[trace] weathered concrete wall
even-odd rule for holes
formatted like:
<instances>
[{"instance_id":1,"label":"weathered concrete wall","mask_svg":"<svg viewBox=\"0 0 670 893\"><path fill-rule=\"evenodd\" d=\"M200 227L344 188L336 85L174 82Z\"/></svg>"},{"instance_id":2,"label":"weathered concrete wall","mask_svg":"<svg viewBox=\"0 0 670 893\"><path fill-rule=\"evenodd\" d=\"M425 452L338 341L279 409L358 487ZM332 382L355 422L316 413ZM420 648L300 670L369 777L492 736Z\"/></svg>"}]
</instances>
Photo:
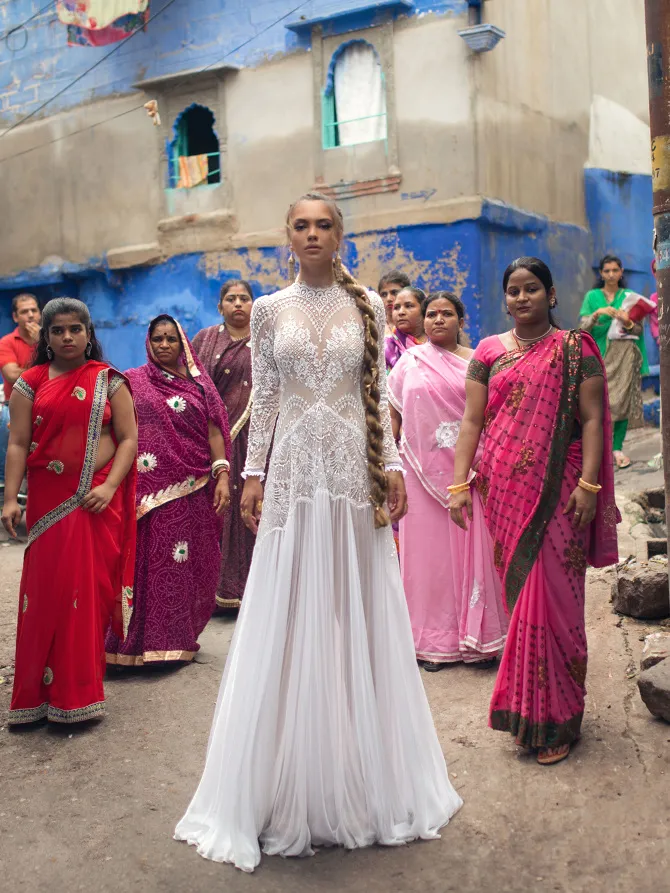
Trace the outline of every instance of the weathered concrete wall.
<instances>
[{"instance_id":1,"label":"weathered concrete wall","mask_svg":"<svg viewBox=\"0 0 670 893\"><path fill-rule=\"evenodd\" d=\"M161 243L157 255L249 245L274 245L283 239L281 232L286 208L295 197L315 186L317 162L323 154L314 130L320 95L313 82L313 53L301 50L241 71L222 74L217 84L199 82L160 94L148 87L147 92L79 107L18 128L0 141L0 205L25 211L14 215L9 239L0 240L0 275L9 275L38 265L53 254L79 265L129 246ZM435 15L398 20L392 29L388 55L393 77L387 101L395 117L401 190L342 201L350 232L375 230L426 222L449 222L465 215L451 208L452 200L475 195L476 156L471 108L472 97L466 46L456 33L463 18ZM224 166L224 184L189 190L167 189L166 150L176 116L194 101L214 110ZM204 233L200 243L192 225L183 239L166 239L158 221L183 215L204 215L229 211L231 223L226 232ZM160 95L163 128L153 128L142 107L146 98ZM336 36L324 44L328 54L341 43ZM374 29L352 33L369 38ZM378 175L387 176L390 170L388 161ZM384 144L371 144L383 153ZM364 154L367 146L352 148ZM41 211L36 217L36 196Z\"/></svg>"},{"instance_id":2,"label":"weathered concrete wall","mask_svg":"<svg viewBox=\"0 0 670 893\"><path fill-rule=\"evenodd\" d=\"M486 18L506 30L506 37L494 51L472 61L477 88L476 111L480 178L478 191L522 208L549 215L552 219L583 224L585 219L582 169L588 158L591 105L595 94L612 100L642 119L648 118L644 7L638 0L505 0L486 3Z\"/></svg>"},{"instance_id":3,"label":"weathered concrete wall","mask_svg":"<svg viewBox=\"0 0 670 893\"><path fill-rule=\"evenodd\" d=\"M444 224L421 225L380 232L362 234L348 239L344 248L345 259L360 281L374 288L382 270L400 266L416 283L427 290L449 288L462 298L467 309L467 329L473 344L485 335L504 329L507 324L503 304L501 281L504 268L517 255L533 253L546 257L554 269L559 295L560 316L565 324L573 324L590 274L588 263L590 241L588 233L581 228L552 224L545 219L486 202L478 208L477 217ZM109 359L122 369L144 363L144 338L149 320L162 311L176 314L190 335L218 320L216 306L220 284L231 276L249 279L257 295L273 292L287 283L286 252L280 248L262 248L246 250L236 249L181 255L155 266L117 272L67 272L53 275L50 283L31 288L42 302L65 293L82 299L88 304ZM8 312L12 296L20 290L18 282L15 288L0 290L0 332L10 329Z\"/></svg>"}]
</instances>

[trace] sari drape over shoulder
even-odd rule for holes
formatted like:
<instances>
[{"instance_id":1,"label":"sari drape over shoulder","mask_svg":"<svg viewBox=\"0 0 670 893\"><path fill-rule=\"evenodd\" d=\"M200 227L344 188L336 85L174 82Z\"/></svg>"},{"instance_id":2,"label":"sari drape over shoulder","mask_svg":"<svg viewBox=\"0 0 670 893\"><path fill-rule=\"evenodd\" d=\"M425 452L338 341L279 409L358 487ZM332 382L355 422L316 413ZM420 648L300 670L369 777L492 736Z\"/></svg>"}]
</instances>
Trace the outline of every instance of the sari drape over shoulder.
<instances>
[{"instance_id":1,"label":"sari drape over shoulder","mask_svg":"<svg viewBox=\"0 0 670 893\"><path fill-rule=\"evenodd\" d=\"M106 640L107 662L112 664L139 665L149 662L191 660L199 648L196 640L213 614L220 561L221 520L212 508L215 483L212 479L208 424L210 420L223 434L227 458L231 453L227 412L209 376L195 356L188 340L176 321L184 344L183 365L188 371L188 378L166 372L156 361L147 335L147 364L128 371L138 414L137 507L137 562L135 576L135 612L127 637L122 643L111 629Z\"/></svg>"},{"instance_id":2,"label":"sari drape over shoulder","mask_svg":"<svg viewBox=\"0 0 670 893\"><path fill-rule=\"evenodd\" d=\"M91 361L78 368L49 380L49 364L28 369L15 384L16 390L32 402L32 441L27 463L29 497L26 517L29 534L21 584L14 687L9 720L11 724L30 722L46 717L53 721L69 723L98 717L104 714L104 633L111 620L120 637L128 628L132 616L136 521L134 512L136 471L133 466L106 509L98 515L80 508L85 494L105 481L114 461L95 471L101 429L113 419L109 400L127 379L104 363Z\"/></svg>"},{"instance_id":3,"label":"sari drape over shoulder","mask_svg":"<svg viewBox=\"0 0 670 893\"><path fill-rule=\"evenodd\" d=\"M467 360L427 343L406 351L388 377L389 401L402 417L401 455L407 460L406 479L409 512L400 523L400 546L401 568L418 658L443 663L458 661L475 662L495 656L504 643L507 621L501 598L501 585L494 565L491 539L485 524L482 504L474 494L473 519L466 533L450 520L448 486L453 482L455 448L465 408L465 379L468 366Z\"/></svg>"},{"instance_id":4,"label":"sari drape over shoulder","mask_svg":"<svg viewBox=\"0 0 670 893\"><path fill-rule=\"evenodd\" d=\"M252 378L250 338L233 340L224 324L201 330L193 339L193 347L204 367L211 377L226 407L230 426L232 444L230 478L231 506L224 518L221 546L221 567L216 596L217 605L221 608L236 608L240 606L251 563L255 537L242 521L240 503L244 482L241 475L245 465L252 403Z\"/></svg>"},{"instance_id":5,"label":"sari drape over shoulder","mask_svg":"<svg viewBox=\"0 0 670 893\"><path fill-rule=\"evenodd\" d=\"M489 386L482 457L475 484L484 502L486 522L494 544L494 557L511 617L509 633L492 700L490 722L493 728L512 732L518 744L552 748L578 739L584 707L587 654L584 614L585 574L587 563L600 568L618 561L616 525L619 517L615 502L611 450L611 425L606 386L603 401L604 448L599 477L600 490L596 517L587 530L578 531L563 511L581 475L582 449L578 391L583 380L605 371L594 339L582 332L558 331L526 350L507 352L497 336L485 339L475 351L467 376Z\"/></svg>"}]
</instances>

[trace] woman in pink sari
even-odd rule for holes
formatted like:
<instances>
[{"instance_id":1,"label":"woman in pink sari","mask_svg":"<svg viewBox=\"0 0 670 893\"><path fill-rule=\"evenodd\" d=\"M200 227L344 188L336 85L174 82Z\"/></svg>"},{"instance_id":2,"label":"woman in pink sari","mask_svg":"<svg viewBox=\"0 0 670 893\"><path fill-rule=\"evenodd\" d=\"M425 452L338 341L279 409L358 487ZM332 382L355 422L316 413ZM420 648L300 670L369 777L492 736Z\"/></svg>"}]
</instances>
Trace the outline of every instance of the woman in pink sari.
<instances>
[{"instance_id":1,"label":"woman in pink sari","mask_svg":"<svg viewBox=\"0 0 670 893\"><path fill-rule=\"evenodd\" d=\"M580 733L584 708L587 649L584 611L586 566L608 566L618 561L612 458L610 449L611 425L603 363L593 338L581 331L559 331L550 313L557 300L549 267L536 258L519 258L506 269L503 282L508 311L515 323L511 331L484 339L476 350L468 371L466 410L458 440L450 507L452 518L461 528L467 526L463 511L473 518L473 497L467 480L483 430L482 455L475 484L485 507L485 520L494 544L494 557L511 617L510 628L491 703L490 727L512 733L518 745L538 749L538 762L547 765L565 759Z\"/></svg>"},{"instance_id":2,"label":"woman in pink sari","mask_svg":"<svg viewBox=\"0 0 670 893\"><path fill-rule=\"evenodd\" d=\"M428 342L406 351L390 373L388 385L394 434L400 436L400 451L405 460L408 513L400 523L400 552L402 575L412 624L416 653L426 670L437 671L449 663L461 661L489 666L503 646L507 621L501 598L501 586L493 561L493 550L480 501L474 496L473 523L465 533L449 520L447 486L453 481L455 448L465 407L465 380L472 351L461 344L465 310L461 301L447 291L430 294L421 305Z\"/></svg>"}]
</instances>

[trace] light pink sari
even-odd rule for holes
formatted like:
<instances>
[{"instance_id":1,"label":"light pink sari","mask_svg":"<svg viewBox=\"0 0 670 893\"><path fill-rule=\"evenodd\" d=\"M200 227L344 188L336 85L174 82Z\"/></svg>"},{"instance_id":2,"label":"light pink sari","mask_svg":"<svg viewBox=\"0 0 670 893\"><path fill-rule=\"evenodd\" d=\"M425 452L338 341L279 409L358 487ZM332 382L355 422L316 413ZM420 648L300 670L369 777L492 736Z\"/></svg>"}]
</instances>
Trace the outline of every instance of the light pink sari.
<instances>
[{"instance_id":1,"label":"light pink sari","mask_svg":"<svg viewBox=\"0 0 670 893\"><path fill-rule=\"evenodd\" d=\"M472 662L490 658L500 650L504 642L507 620L502 603L500 582L494 566L491 540L486 527L482 505L475 493L472 523L466 533L451 522L448 511L449 495L446 487L453 482L454 453L465 405L465 379L468 361L427 343L408 350L401 358L388 376L389 401L402 416L401 452L407 463L406 483L409 511L400 524L400 552L402 573L418 658L438 662Z\"/></svg>"},{"instance_id":2,"label":"light pink sari","mask_svg":"<svg viewBox=\"0 0 670 893\"><path fill-rule=\"evenodd\" d=\"M489 386L483 450L476 483L485 505L486 522L494 544L494 555L512 621L491 704L490 726L514 734L517 744L542 748L566 745L579 738L584 706L587 653L584 613L586 563L599 567L618 561L616 525L619 516L615 505L611 449L604 450L599 479L601 487L596 518L585 532L577 531L563 511L580 477L582 462L581 430L579 420L579 387L586 378L605 373L594 339L582 332L559 331L527 350L507 352L497 335L484 340L476 349L467 377ZM611 442L611 425L606 387L603 404L605 445Z\"/></svg>"}]
</instances>

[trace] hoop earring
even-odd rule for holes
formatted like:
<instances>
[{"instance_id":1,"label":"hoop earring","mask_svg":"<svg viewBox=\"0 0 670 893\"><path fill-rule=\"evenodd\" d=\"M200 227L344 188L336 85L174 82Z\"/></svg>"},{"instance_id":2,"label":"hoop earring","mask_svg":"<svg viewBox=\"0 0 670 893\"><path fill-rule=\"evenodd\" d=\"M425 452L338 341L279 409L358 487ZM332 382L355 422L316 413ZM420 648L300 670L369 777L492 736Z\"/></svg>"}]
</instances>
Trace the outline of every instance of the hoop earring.
<instances>
[{"instance_id":1,"label":"hoop earring","mask_svg":"<svg viewBox=\"0 0 670 893\"><path fill-rule=\"evenodd\" d=\"M47 346L46 351L47 356L50 361L54 359L54 354L52 348L49 346Z\"/></svg>"},{"instance_id":2,"label":"hoop earring","mask_svg":"<svg viewBox=\"0 0 670 893\"><path fill-rule=\"evenodd\" d=\"M336 282L341 283L344 277L343 265L339 250L338 250L334 258L333 263L333 271Z\"/></svg>"},{"instance_id":3,"label":"hoop earring","mask_svg":"<svg viewBox=\"0 0 670 893\"><path fill-rule=\"evenodd\" d=\"M92 343L89 341L86 346L85 353L87 359L90 358L92 351Z\"/></svg>"},{"instance_id":4,"label":"hoop earring","mask_svg":"<svg viewBox=\"0 0 670 893\"><path fill-rule=\"evenodd\" d=\"M292 249L289 251L288 266L289 278L291 282L294 282L296 278L296 261Z\"/></svg>"}]
</instances>

